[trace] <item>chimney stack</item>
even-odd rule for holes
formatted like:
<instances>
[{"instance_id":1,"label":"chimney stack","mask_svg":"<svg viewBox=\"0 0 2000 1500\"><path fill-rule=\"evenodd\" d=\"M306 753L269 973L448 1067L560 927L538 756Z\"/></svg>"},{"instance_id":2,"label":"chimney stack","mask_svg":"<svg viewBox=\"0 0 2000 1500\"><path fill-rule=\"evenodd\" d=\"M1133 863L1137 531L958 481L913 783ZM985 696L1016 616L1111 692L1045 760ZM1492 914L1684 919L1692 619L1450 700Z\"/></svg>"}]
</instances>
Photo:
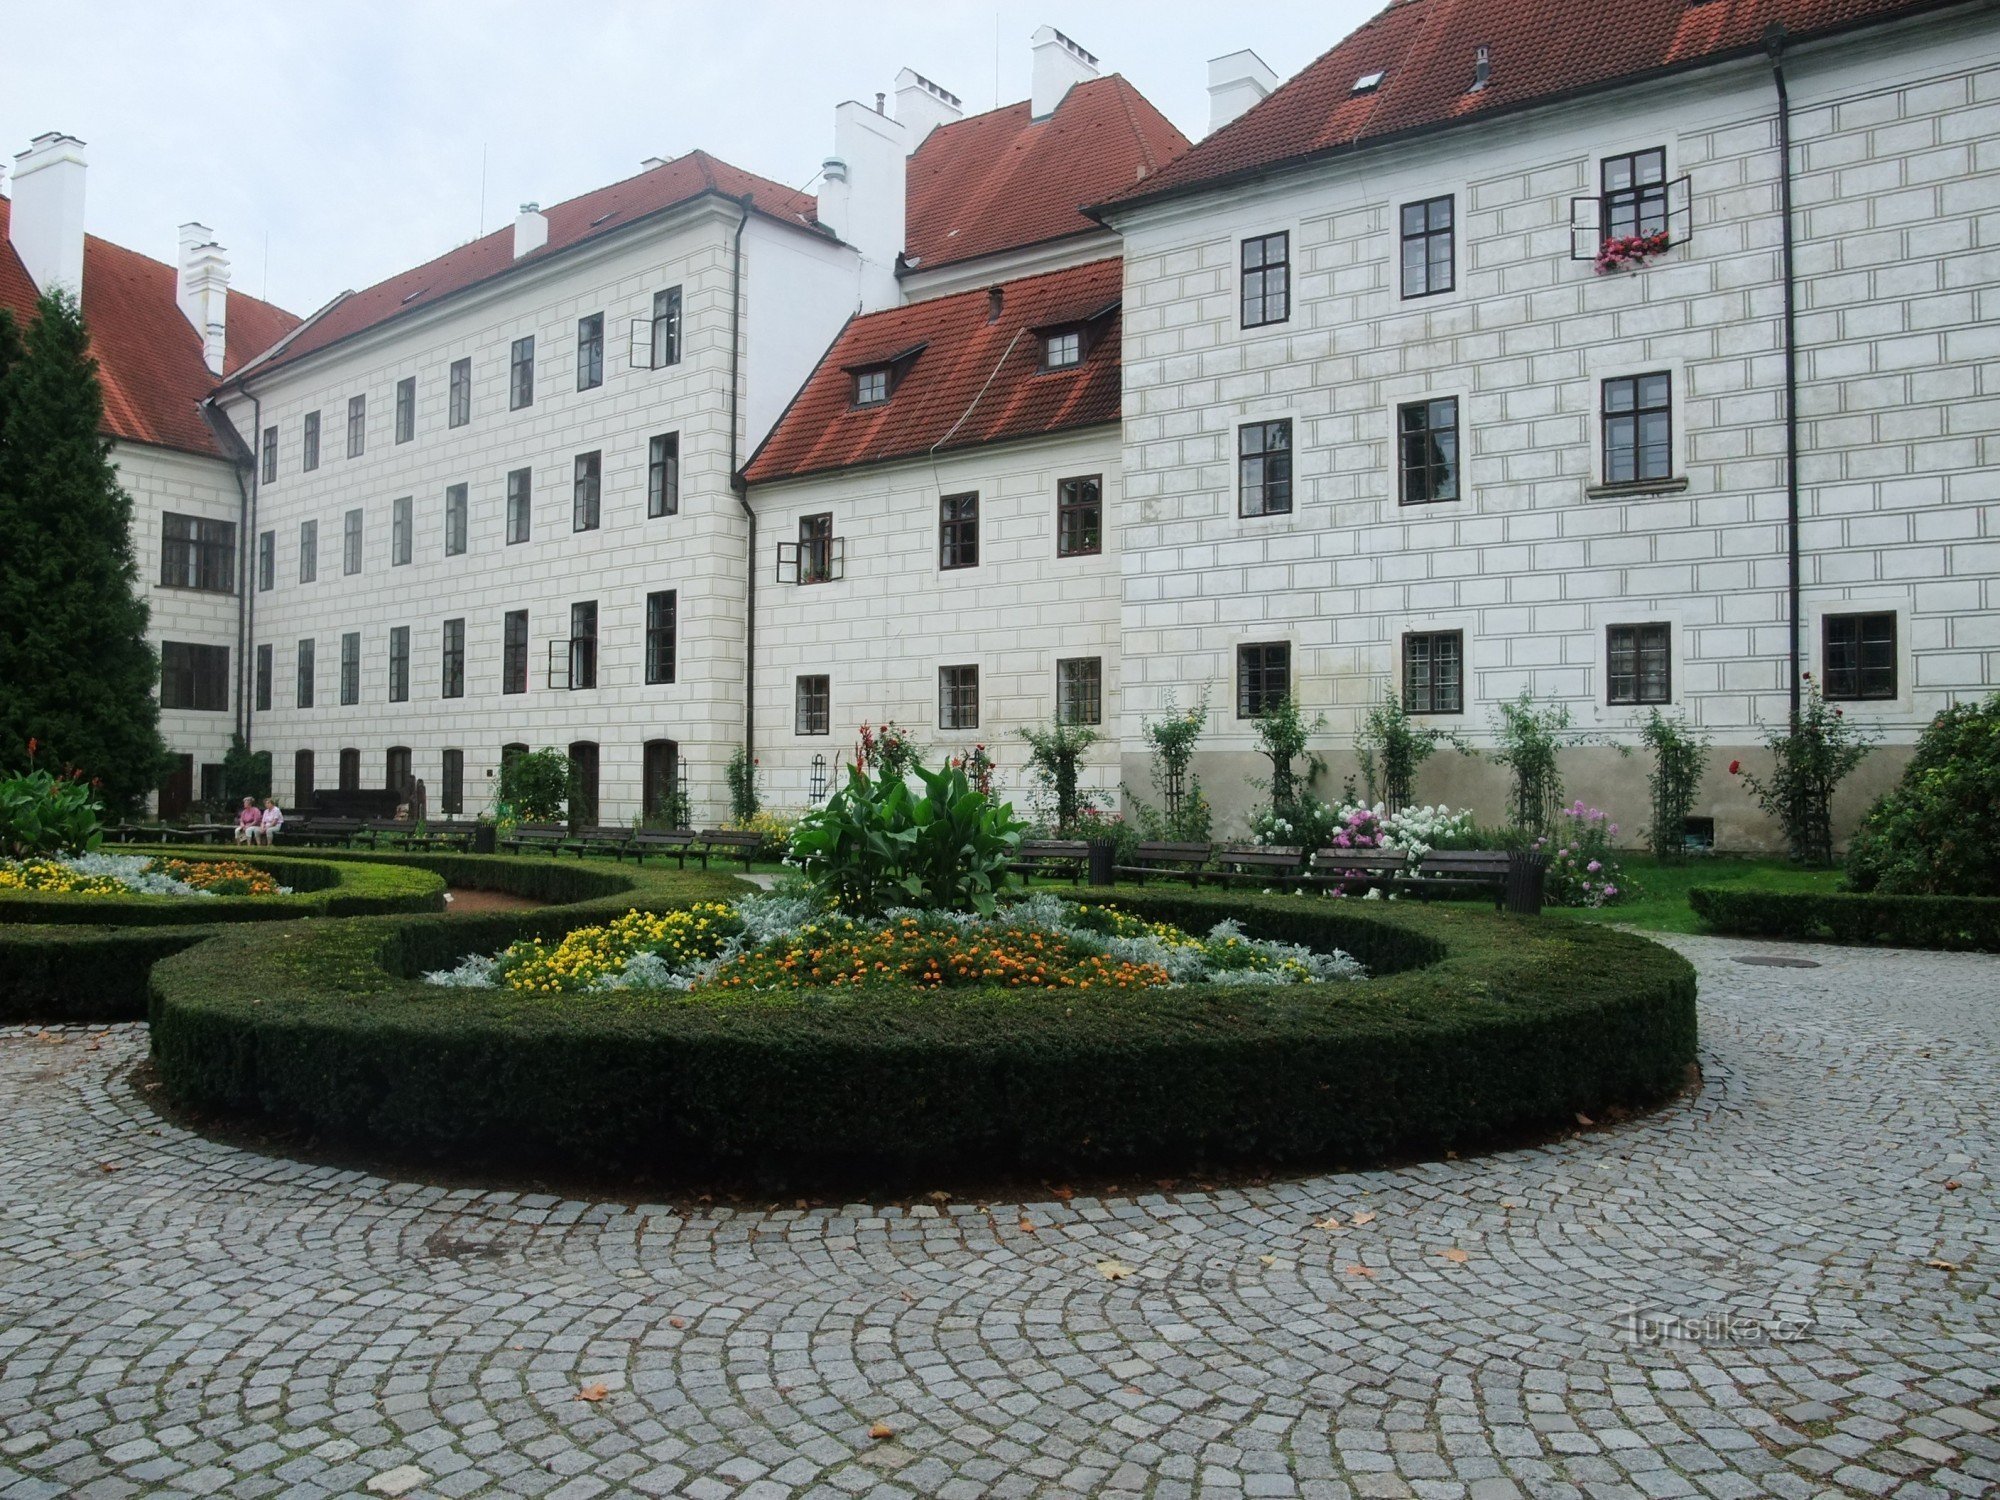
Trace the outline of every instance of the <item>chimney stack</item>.
<instances>
[{"instance_id":1,"label":"chimney stack","mask_svg":"<svg viewBox=\"0 0 2000 1500\"><path fill-rule=\"evenodd\" d=\"M1043 25L1031 37L1032 64L1031 115L1037 121L1054 113L1072 86L1098 78L1097 58L1052 26Z\"/></svg>"},{"instance_id":2,"label":"chimney stack","mask_svg":"<svg viewBox=\"0 0 2000 1500\"><path fill-rule=\"evenodd\" d=\"M49 133L35 138L28 149L16 156L12 179L9 239L40 293L62 285L81 301L85 234L85 143L63 133Z\"/></svg>"},{"instance_id":3,"label":"chimney stack","mask_svg":"<svg viewBox=\"0 0 2000 1500\"><path fill-rule=\"evenodd\" d=\"M513 257L518 259L544 247L548 241L549 227L547 218L541 212L537 203L530 202L522 205L514 224Z\"/></svg>"},{"instance_id":4,"label":"chimney stack","mask_svg":"<svg viewBox=\"0 0 2000 1500\"><path fill-rule=\"evenodd\" d=\"M209 371L218 377L223 374L226 360L227 295L230 278L229 262L210 229L196 222L180 225L177 305L203 341L203 357Z\"/></svg>"},{"instance_id":5,"label":"chimney stack","mask_svg":"<svg viewBox=\"0 0 2000 1500\"><path fill-rule=\"evenodd\" d=\"M906 66L896 76L896 118L908 132L907 149L913 154L935 128L962 119L962 99Z\"/></svg>"},{"instance_id":6,"label":"chimney stack","mask_svg":"<svg viewBox=\"0 0 2000 1500\"><path fill-rule=\"evenodd\" d=\"M901 298L894 270L905 245L907 129L900 121L864 103L849 100L836 107L834 154L825 161L818 201L818 222L861 254L861 310L872 311L896 305Z\"/></svg>"},{"instance_id":7,"label":"chimney stack","mask_svg":"<svg viewBox=\"0 0 2000 1500\"><path fill-rule=\"evenodd\" d=\"M1278 84L1277 75L1251 50L1246 49L1210 60L1208 92L1211 102L1209 133L1213 133L1242 115L1272 92Z\"/></svg>"}]
</instances>

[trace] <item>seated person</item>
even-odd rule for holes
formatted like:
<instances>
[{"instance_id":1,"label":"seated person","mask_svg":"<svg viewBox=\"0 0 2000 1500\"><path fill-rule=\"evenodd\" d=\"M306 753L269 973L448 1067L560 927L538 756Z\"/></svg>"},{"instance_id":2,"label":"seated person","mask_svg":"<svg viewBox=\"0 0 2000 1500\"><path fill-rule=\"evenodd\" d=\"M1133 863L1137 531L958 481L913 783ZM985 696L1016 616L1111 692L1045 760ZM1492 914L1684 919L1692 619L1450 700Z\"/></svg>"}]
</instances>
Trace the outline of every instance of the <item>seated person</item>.
<instances>
[{"instance_id":1,"label":"seated person","mask_svg":"<svg viewBox=\"0 0 2000 1500\"><path fill-rule=\"evenodd\" d=\"M259 841L267 845L274 844L276 833L282 828L284 821L284 814L272 797L266 797L264 801L263 809L260 820Z\"/></svg>"},{"instance_id":2,"label":"seated person","mask_svg":"<svg viewBox=\"0 0 2000 1500\"><path fill-rule=\"evenodd\" d=\"M257 842L261 825L261 817L255 796L245 796L238 815L234 833L235 842L245 844Z\"/></svg>"}]
</instances>

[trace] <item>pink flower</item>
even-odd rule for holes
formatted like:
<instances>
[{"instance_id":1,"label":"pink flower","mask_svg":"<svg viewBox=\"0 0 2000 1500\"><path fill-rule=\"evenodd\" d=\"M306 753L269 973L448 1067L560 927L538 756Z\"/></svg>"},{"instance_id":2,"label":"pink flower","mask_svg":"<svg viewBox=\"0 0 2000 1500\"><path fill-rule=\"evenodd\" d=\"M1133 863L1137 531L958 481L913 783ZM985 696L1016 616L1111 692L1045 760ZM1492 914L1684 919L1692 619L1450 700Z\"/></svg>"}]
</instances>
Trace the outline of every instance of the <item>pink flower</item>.
<instances>
[{"instance_id":1,"label":"pink flower","mask_svg":"<svg viewBox=\"0 0 2000 1500\"><path fill-rule=\"evenodd\" d=\"M1586 866L1587 871L1594 874L1600 872L1602 868L1601 862L1592 859Z\"/></svg>"}]
</instances>

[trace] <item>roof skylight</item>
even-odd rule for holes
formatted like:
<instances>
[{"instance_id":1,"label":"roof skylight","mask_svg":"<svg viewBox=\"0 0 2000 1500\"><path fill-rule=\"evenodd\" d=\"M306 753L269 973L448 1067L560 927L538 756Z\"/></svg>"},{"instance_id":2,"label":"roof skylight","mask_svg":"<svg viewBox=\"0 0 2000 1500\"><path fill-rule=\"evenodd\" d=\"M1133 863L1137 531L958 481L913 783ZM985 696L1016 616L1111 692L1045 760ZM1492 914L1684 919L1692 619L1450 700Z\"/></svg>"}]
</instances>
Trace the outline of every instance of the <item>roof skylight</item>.
<instances>
[{"instance_id":1,"label":"roof skylight","mask_svg":"<svg viewBox=\"0 0 2000 1500\"><path fill-rule=\"evenodd\" d=\"M1358 95L1373 92L1379 87L1386 75L1382 69L1364 74L1357 78L1352 87L1351 92Z\"/></svg>"}]
</instances>

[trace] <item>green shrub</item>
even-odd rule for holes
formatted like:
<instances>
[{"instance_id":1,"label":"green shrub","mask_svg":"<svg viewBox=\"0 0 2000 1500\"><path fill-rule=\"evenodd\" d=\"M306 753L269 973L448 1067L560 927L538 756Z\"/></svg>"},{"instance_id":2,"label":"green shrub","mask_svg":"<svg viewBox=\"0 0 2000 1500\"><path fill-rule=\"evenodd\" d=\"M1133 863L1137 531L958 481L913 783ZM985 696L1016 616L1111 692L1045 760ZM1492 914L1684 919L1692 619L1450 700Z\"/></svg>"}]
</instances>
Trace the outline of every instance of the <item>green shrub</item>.
<instances>
[{"instance_id":1,"label":"green shrub","mask_svg":"<svg viewBox=\"0 0 2000 1500\"><path fill-rule=\"evenodd\" d=\"M223 928L195 926L120 929L78 925L56 926L0 926L0 1024L108 1023L143 1019L146 1015L148 977L157 960L196 945Z\"/></svg>"},{"instance_id":2,"label":"green shrub","mask_svg":"<svg viewBox=\"0 0 2000 1500\"><path fill-rule=\"evenodd\" d=\"M1009 804L998 804L972 788L962 769L948 765L936 771L915 769L924 795L913 796L904 780L873 780L858 766L850 767L848 785L799 821L791 848L819 897L852 914L876 916L895 906L991 912L997 892L1012 879L1006 868L1017 852L1024 827Z\"/></svg>"},{"instance_id":3,"label":"green shrub","mask_svg":"<svg viewBox=\"0 0 2000 1500\"><path fill-rule=\"evenodd\" d=\"M562 822L571 795L574 770L568 754L552 746L538 751L502 758L497 798L514 820L530 822Z\"/></svg>"},{"instance_id":4,"label":"green shrub","mask_svg":"<svg viewBox=\"0 0 2000 1500\"><path fill-rule=\"evenodd\" d=\"M1087 726L1064 723L1060 718L1047 727L1023 727L1019 732L1030 746L1029 765L1043 790L1044 812L1052 821L1060 837L1077 837L1069 832L1083 813L1096 811L1093 801L1079 790L1079 776L1084 757L1100 736L1096 730Z\"/></svg>"},{"instance_id":5,"label":"green shrub","mask_svg":"<svg viewBox=\"0 0 2000 1500\"><path fill-rule=\"evenodd\" d=\"M1151 781L1161 807L1155 808L1125 789L1137 825L1132 842L1136 844L1139 834L1152 841L1207 843L1211 837L1213 812L1197 777L1190 773L1190 764L1210 711L1205 688L1195 707L1180 712L1171 692L1166 696L1164 717L1142 722L1142 730L1148 744ZM1121 849L1120 861L1125 863L1125 851Z\"/></svg>"},{"instance_id":6,"label":"green shrub","mask_svg":"<svg viewBox=\"0 0 2000 1500\"><path fill-rule=\"evenodd\" d=\"M739 746L732 754L725 771L730 800L730 818L732 827L746 828L756 816L762 804L757 787L758 772L757 760Z\"/></svg>"},{"instance_id":7,"label":"green shrub","mask_svg":"<svg viewBox=\"0 0 2000 1500\"><path fill-rule=\"evenodd\" d=\"M1769 731L1766 741L1775 762L1769 778L1759 778L1732 761L1730 770L1784 832L1791 859L1808 866L1825 867L1833 864L1832 799L1838 786L1868 752L1867 738L1845 719L1842 709L1828 706L1819 689L1807 673L1800 711L1783 730Z\"/></svg>"},{"instance_id":8,"label":"green shrub","mask_svg":"<svg viewBox=\"0 0 2000 1500\"><path fill-rule=\"evenodd\" d=\"M2000 897L2000 693L1979 704L1958 705L1939 714L1925 730L1897 787L1875 803L1850 843L1846 864L1849 883L1857 890L1906 895L1952 895Z\"/></svg>"},{"instance_id":9,"label":"green shrub","mask_svg":"<svg viewBox=\"0 0 2000 1500\"><path fill-rule=\"evenodd\" d=\"M102 805L93 787L84 781L79 771L59 778L44 770L33 770L0 778L0 855L24 858L39 854L87 852L96 848L101 840Z\"/></svg>"},{"instance_id":10,"label":"green shrub","mask_svg":"<svg viewBox=\"0 0 2000 1500\"><path fill-rule=\"evenodd\" d=\"M1287 693L1279 702L1255 718L1255 730L1260 750L1273 767L1269 786L1272 813L1284 819L1293 811L1302 790L1309 797L1311 784L1327 767L1323 758L1308 750L1309 737L1326 727L1323 713L1306 722L1293 695ZM1303 755L1306 767L1301 775L1295 763Z\"/></svg>"},{"instance_id":11,"label":"green shrub","mask_svg":"<svg viewBox=\"0 0 2000 1500\"><path fill-rule=\"evenodd\" d=\"M1491 761L1508 769L1513 783L1510 799L1513 826L1531 839L1551 833L1557 816L1562 810L1564 791L1557 758L1562 749L1597 741L1601 736L1574 728L1568 705L1559 703L1538 708L1530 691L1525 688L1515 701L1498 703L1492 715L1492 730L1500 748L1487 753Z\"/></svg>"},{"instance_id":12,"label":"green shrub","mask_svg":"<svg viewBox=\"0 0 2000 1500\"><path fill-rule=\"evenodd\" d=\"M1366 715L1355 742L1370 805L1380 803L1386 812L1393 814L1414 801L1414 779L1422 764L1433 755L1440 744L1451 744L1464 751L1464 743L1448 730L1418 727L1392 689ZM1346 800L1351 803L1360 800L1351 794Z\"/></svg>"},{"instance_id":13,"label":"green shrub","mask_svg":"<svg viewBox=\"0 0 2000 1500\"><path fill-rule=\"evenodd\" d=\"M1696 887L1687 892L1691 908L1714 931L1728 935L1831 943L1961 951L2000 952L2000 898L1982 897L1782 892Z\"/></svg>"},{"instance_id":14,"label":"green shrub","mask_svg":"<svg viewBox=\"0 0 2000 1500\"><path fill-rule=\"evenodd\" d=\"M1686 860L1685 824L1702 781L1711 744L1708 734L1692 726L1683 714L1663 715L1653 707L1641 729L1641 741L1653 752L1654 763L1649 775L1652 816L1648 832L1649 846L1656 857L1668 863Z\"/></svg>"}]
</instances>

